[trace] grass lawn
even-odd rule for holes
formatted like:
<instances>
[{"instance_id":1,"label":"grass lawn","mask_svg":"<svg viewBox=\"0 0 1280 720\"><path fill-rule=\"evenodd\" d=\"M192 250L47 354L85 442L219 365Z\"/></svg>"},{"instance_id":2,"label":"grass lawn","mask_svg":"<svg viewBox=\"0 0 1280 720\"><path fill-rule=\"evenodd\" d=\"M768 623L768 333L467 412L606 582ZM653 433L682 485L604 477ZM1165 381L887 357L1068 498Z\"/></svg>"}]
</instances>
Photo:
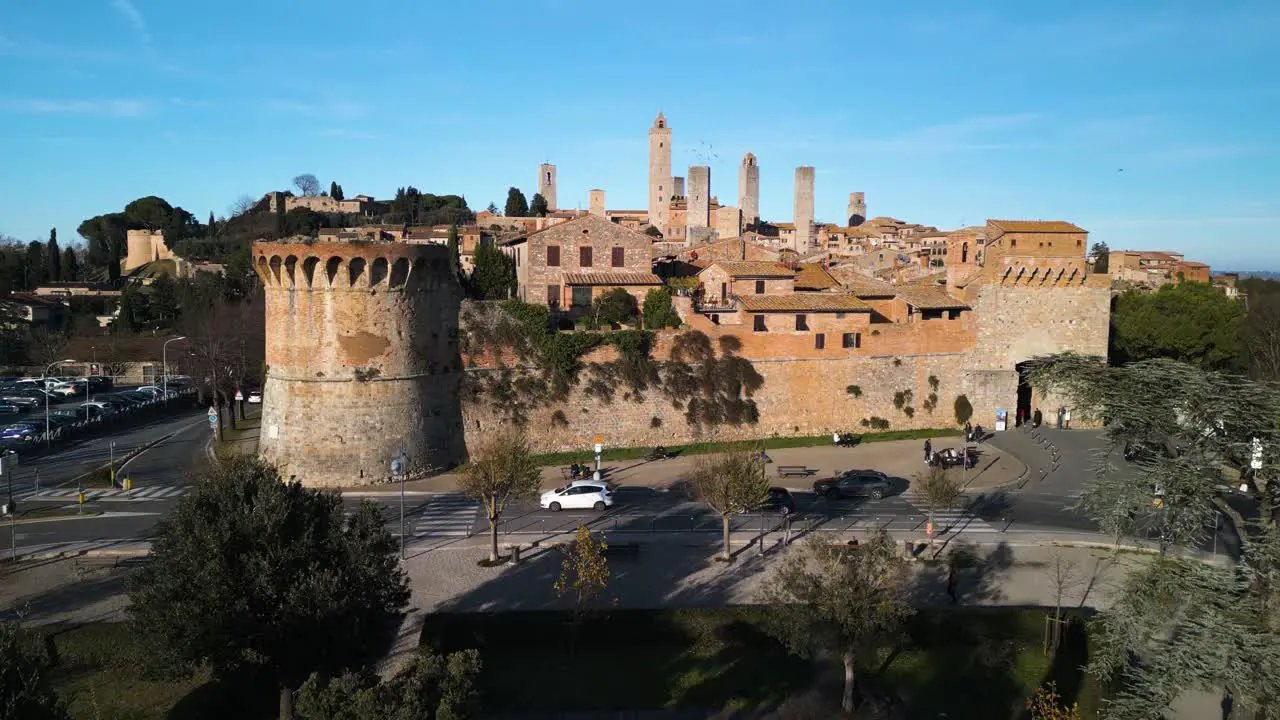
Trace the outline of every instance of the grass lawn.
<instances>
[{"instance_id":1,"label":"grass lawn","mask_svg":"<svg viewBox=\"0 0 1280 720\"><path fill-rule=\"evenodd\" d=\"M438 615L427 618L422 641L445 650L478 647L484 662L485 703L492 711L646 710L669 708L705 710L769 708L811 688L819 676L838 669L793 657L762 630L763 608L727 608L705 610L612 612L604 619L587 620L574 632L561 613L515 613L484 615ZM1086 718L1095 716L1100 690L1077 669L1087 661L1087 639L1078 631L1055 660L1042 652L1043 612L1021 610L984 609L929 613L916 617L903 648L867 660L866 684L898 693L906 705L907 717L988 720L1018 717L1026 698L1045 679L1055 679L1061 695L1080 702Z\"/></svg>"},{"instance_id":2,"label":"grass lawn","mask_svg":"<svg viewBox=\"0 0 1280 720\"><path fill-rule=\"evenodd\" d=\"M762 445L768 449L777 449L825 446L832 444L832 435L780 437L749 441L694 443L686 445L667 446L668 451L682 456L715 453L736 450L756 450ZM959 429L941 428L937 429L903 430L860 434L860 443L954 436L961 434ZM533 459L536 464L543 466L568 465L575 461L581 461L590 451L589 447L583 450L536 455ZM606 448L601 458L606 461L630 460L644 458L653 447L625 447L621 448Z\"/></svg>"}]
</instances>

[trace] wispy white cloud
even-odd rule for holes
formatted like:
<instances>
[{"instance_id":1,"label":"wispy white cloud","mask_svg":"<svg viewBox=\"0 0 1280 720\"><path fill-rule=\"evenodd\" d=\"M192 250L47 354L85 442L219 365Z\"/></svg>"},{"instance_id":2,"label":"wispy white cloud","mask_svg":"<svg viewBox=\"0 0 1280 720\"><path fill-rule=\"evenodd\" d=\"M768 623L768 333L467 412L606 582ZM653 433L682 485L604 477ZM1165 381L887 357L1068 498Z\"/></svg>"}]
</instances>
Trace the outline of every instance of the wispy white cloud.
<instances>
[{"instance_id":1,"label":"wispy white cloud","mask_svg":"<svg viewBox=\"0 0 1280 720\"><path fill-rule=\"evenodd\" d=\"M983 152L1041 147L1041 141L1024 139L1024 135L1034 128L1041 116L1032 112L977 116L915 128L892 136L848 139L823 137L798 138L760 143L751 143L751 147L769 151L783 150L788 151L834 153L884 153L889 154Z\"/></svg>"},{"instance_id":2,"label":"wispy white cloud","mask_svg":"<svg viewBox=\"0 0 1280 720\"><path fill-rule=\"evenodd\" d=\"M86 99L72 100L40 99L0 99L0 109L23 113L40 114L87 115L105 117L138 117L146 114L152 109L146 101L127 99L90 100Z\"/></svg>"},{"instance_id":3,"label":"wispy white cloud","mask_svg":"<svg viewBox=\"0 0 1280 720\"><path fill-rule=\"evenodd\" d=\"M149 48L152 42L152 38L143 15L130 0L111 0L111 7L131 25L139 36L144 46Z\"/></svg>"},{"instance_id":4,"label":"wispy white cloud","mask_svg":"<svg viewBox=\"0 0 1280 720\"><path fill-rule=\"evenodd\" d=\"M330 128L317 131L314 134L319 137L347 140L375 140L381 137L376 134L355 130L339 128Z\"/></svg>"},{"instance_id":5,"label":"wispy white cloud","mask_svg":"<svg viewBox=\"0 0 1280 720\"><path fill-rule=\"evenodd\" d=\"M266 102L267 109L276 112L302 115L349 119L363 116L368 113L369 107L361 103L340 100L336 101L308 102L289 99L276 98Z\"/></svg>"}]
</instances>

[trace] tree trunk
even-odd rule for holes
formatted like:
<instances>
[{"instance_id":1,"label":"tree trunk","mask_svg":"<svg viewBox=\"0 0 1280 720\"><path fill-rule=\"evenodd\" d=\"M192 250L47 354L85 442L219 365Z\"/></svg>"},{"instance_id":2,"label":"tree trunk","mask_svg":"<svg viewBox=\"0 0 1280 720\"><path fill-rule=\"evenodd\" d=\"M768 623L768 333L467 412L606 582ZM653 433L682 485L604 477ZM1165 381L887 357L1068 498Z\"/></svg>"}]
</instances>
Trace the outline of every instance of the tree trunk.
<instances>
[{"instance_id":1,"label":"tree trunk","mask_svg":"<svg viewBox=\"0 0 1280 720\"><path fill-rule=\"evenodd\" d=\"M282 683L279 690L279 720L293 720L293 698L292 691Z\"/></svg>"},{"instance_id":2,"label":"tree trunk","mask_svg":"<svg viewBox=\"0 0 1280 720\"><path fill-rule=\"evenodd\" d=\"M497 518L496 514L491 514L489 518L490 528L490 552L489 561L495 564L498 560L498 535Z\"/></svg>"},{"instance_id":3,"label":"tree trunk","mask_svg":"<svg viewBox=\"0 0 1280 720\"><path fill-rule=\"evenodd\" d=\"M731 523L731 517L727 514L722 514L722 534L724 557L725 560L729 560L732 558L730 533Z\"/></svg>"},{"instance_id":4,"label":"tree trunk","mask_svg":"<svg viewBox=\"0 0 1280 720\"><path fill-rule=\"evenodd\" d=\"M842 698L842 708L845 713L851 713L853 710L855 676L854 663L855 656L853 650L846 650L843 656L844 672L844 686Z\"/></svg>"}]
</instances>

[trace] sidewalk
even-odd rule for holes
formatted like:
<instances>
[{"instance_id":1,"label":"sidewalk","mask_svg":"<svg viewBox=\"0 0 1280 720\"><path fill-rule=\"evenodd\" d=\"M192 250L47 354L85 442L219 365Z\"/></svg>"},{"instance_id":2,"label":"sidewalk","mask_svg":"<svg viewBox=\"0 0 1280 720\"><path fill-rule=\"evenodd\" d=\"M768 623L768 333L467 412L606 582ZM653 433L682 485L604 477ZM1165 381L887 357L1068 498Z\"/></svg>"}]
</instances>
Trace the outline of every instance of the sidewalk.
<instances>
[{"instance_id":1,"label":"sidewalk","mask_svg":"<svg viewBox=\"0 0 1280 720\"><path fill-rule=\"evenodd\" d=\"M850 448L831 446L777 449L767 451L773 462L765 469L772 483L794 490L809 490L814 480L829 477L840 471L857 468L879 470L890 476L910 481L926 469L923 459L923 440L900 440L868 443ZM687 476L705 455L692 455L657 461L633 460L607 461L601 464L605 477L615 484L638 487L664 487ZM1025 475L1028 466L1012 453L985 442L978 447L981 453L977 467L963 472L957 468L948 471L959 477L963 476L967 492L980 492L1016 483ZM461 473L454 471L405 483L406 491L421 493L457 492ZM344 488L344 493L355 495L398 495L399 485L368 485ZM803 465L814 472L808 478L776 478L776 468L780 465ZM542 469L544 489L558 487L566 482L561 466L549 466ZM960 438L932 438L934 452L947 447L960 447ZM583 452L583 461L590 459L590 453Z\"/></svg>"}]
</instances>

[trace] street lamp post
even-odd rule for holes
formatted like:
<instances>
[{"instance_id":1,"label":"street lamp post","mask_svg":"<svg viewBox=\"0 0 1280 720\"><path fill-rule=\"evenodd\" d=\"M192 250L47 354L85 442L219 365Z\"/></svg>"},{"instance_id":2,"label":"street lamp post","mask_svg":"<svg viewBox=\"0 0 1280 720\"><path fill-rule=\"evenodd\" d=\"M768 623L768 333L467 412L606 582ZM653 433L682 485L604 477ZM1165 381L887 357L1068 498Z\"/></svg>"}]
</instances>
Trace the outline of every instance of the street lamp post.
<instances>
[{"instance_id":1,"label":"street lamp post","mask_svg":"<svg viewBox=\"0 0 1280 720\"><path fill-rule=\"evenodd\" d=\"M167 406L169 397L167 384L168 380L167 353L167 346L169 343L186 339L186 336L179 336L165 341L162 345L162 364L164 402Z\"/></svg>"},{"instance_id":2,"label":"street lamp post","mask_svg":"<svg viewBox=\"0 0 1280 720\"><path fill-rule=\"evenodd\" d=\"M58 365L68 363L75 362L74 359L62 359L54 362L48 365L45 370L43 379L45 380L44 387L46 430L45 436L46 442L46 447L51 446L50 431L49 404L49 389L47 383L48 376L52 368Z\"/></svg>"}]
</instances>

